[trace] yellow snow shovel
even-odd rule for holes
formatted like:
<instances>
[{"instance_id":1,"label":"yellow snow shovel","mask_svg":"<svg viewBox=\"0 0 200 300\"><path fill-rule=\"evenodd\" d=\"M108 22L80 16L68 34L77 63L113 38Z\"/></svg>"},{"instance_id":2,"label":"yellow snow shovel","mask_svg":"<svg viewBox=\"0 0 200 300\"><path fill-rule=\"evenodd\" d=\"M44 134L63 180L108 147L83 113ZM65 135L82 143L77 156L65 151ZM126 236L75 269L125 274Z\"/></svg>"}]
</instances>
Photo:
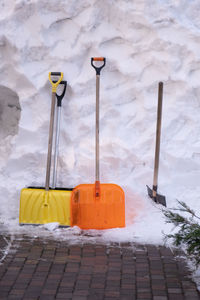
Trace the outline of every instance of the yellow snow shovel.
<instances>
[{"instance_id":1,"label":"yellow snow shovel","mask_svg":"<svg viewBox=\"0 0 200 300\"><path fill-rule=\"evenodd\" d=\"M56 95L58 97L56 93L57 88L60 83L62 83L63 73L57 72L50 72L49 75L49 79L51 83L52 87L52 96L51 113L49 131L48 153L47 157L46 178L45 184L45 188L39 187L40 188L35 187L25 188L21 190L19 223L22 225L25 224L44 224L54 222L58 222L62 226L70 226L70 205L71 189L59 188L55 188L55 179L53 185L53 189L50 188L50 179L51 163L52 151L53 137L54 121L55 109ZM56 132L55 145L54 166L56 165L57 155L59 119L58 109L61 105L57 103L57 121ZM57 81L52 81L51 76L55 76L59 77ZM58 103L62 101L58 98ZM55 167L54 169L54 178L55 178ZM64 93L59 97L65 96ZM66 81L65 83L64 91L66 87Z\"/></svg>"}]
</instances>

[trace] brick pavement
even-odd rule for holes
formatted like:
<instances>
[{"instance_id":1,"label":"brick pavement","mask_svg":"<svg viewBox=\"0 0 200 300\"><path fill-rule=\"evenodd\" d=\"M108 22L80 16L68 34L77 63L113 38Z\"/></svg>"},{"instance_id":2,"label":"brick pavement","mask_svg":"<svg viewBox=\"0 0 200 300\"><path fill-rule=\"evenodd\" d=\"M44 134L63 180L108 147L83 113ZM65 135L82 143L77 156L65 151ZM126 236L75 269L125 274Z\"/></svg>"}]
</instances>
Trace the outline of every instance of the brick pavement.
<instances>
[{"instance_id":1,"label":"brick pavement","mask_svg":"<svg viewBox=\"0 0 200 300\"><path fill-rule=\"evenodd\" d=\"M190 273L182 258L177 259L169 248L162 247L158 247L150 245L134 245L126 244L120 246L114 245L109 246L103 245L88 244L84 245L70 245L66 242L60 242L52 240L44 240L40 238L34 239L25 236L21 238L16 238L13 242L8 255L0 266L0 300L13 299L34 300L41 299L45 300L50 299L65 299L82 300L87 299L91 300L100 299L110 300L117 299L131 300L138 299L147 300L151 299L156 300L193 300L200 299L200 295L197 290L195 285L190 278ZM1 250L5 245L5 240L0 237L0 244Z\"/></svg>"}]
</instances>

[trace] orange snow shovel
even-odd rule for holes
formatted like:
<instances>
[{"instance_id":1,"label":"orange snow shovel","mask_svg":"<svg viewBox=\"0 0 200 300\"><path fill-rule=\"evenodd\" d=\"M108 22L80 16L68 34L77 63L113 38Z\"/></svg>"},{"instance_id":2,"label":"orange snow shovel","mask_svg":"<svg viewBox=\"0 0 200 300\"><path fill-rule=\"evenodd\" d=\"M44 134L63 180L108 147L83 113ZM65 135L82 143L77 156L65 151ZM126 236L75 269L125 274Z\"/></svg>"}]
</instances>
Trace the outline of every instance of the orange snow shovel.
<instances>
[{"instance_id":1,"label":"orange snow shovel","mask_svg":"<svg viewBox=\"0 0 200 300\"><path fill-rule=\"evenodd\" d=\"M96 180L94 184L83 184L79 185L73 189L71 197L71 227L76 225L83 229L104 229L120 227L125 227L125 197L124 192L121 187L115 184L100 184L99 177L99 97L100 75L101 70L105 65L106 59L102 57L95 58L91 58L91 64L96 71ZM96 62L100 62L101 66L94 65L94 61Z\"/></svg>"}]
</instances>

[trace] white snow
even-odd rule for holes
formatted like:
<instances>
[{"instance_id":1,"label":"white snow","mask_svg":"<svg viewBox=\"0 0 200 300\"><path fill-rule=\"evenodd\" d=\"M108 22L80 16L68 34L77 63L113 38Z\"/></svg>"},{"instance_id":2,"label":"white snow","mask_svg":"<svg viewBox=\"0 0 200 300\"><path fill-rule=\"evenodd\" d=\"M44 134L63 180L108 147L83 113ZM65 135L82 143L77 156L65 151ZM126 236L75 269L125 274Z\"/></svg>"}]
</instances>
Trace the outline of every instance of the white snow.
<instances>
[{"instance_id":1,"label":"white snow","mask_svg":"<svg viewBox=\"0 0 200 300\"><path fill-rule=\"evenodd\" d=\"M200 7L199 0L193 0L188 7L188 1L154 0L104 0L100 1L88 0L77 1L35 0L15 0L9 1L3 0L0 4L0 95L1 99L0 108L0 137L0 220L2 229L14 233L26 233L30 235L51 235L57 238L72 241L89 240L93 241L118 242L135 241L139 243L163 244L163 232L169 233L173 226L165 223L161 207L156 205L147 197L146 184L152 186L156 124L157 88L159 80L164 82L164 98L161 149L159 177L159 192L166 196L168 208L176 206L176 199L183 200L195 210L200 210L200 191L200 89L199 85L200 47L200 24L198 12ZM73 187L81 183L94 183L95 135L95 73L90 64L91 56L105 56L107 60L106 67L102 70L100 100L100 165L101 181L119 184L124 189L126 197L126 228L101 231L88 231L84 232L77 228L60 229L56 224L36 227L30 226L20 227L18 223L20 194L21 188L32 185L44 186L51 96L51 88L48 78L48 71L63 71L68 84L66 96L63 102L59 158L58 186ZM9 93L13 93L21 108L20 117L17 110L9 109L6 101ZM6 95L2 94L6 87L8 92Z\"/></svg>"},{"instance_id":2,"label":"white snow","mask_svg":"<svg viewBox=\"0 0 200 300\"><path fill-rule=\"evenodd\" d=\"M48 231L53 231L57 229L59 227L59 223L57 222L50 222L52 223L48 223L43 225L45 229L50 230Z\"/></svg>"},{"instance_id":3,"label":"white snow","mask_svg":"<svg viewBox=\"0 0 200 300\"><path fill-rule=\"evenodd\" d=\"M200 292L200 268L197 268L197 269L193 267L193 268L190 269L193 271L193 279L197 286L197 288Z\"/></svg>"},{"instance_id":4,"label":"white snow","mask_svg":"<svg viewBox=\"0 0 200 300\"><path fill-rule=\"evenodd\" d=\"M9 240L4 236L3 238L6 244L6 246L5 247L0 249L1 255L0 261L0 265L1 265L8 254L9 252L10 254L13 250L13 253L16 252L15 249L13 249L11 250L14 237L13 235L10 235Z\"/></svg>"}]
</instances>

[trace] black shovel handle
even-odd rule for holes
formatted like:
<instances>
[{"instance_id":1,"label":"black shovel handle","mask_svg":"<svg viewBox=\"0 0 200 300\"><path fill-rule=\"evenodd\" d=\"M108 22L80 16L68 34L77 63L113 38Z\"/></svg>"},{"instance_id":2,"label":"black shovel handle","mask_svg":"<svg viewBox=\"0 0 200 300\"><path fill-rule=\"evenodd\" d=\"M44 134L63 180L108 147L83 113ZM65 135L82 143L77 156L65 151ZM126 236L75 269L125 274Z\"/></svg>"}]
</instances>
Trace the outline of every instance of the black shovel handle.
<instances>
[{"instance_id":1,"label":"black shovel handle","mask_svg":"<svg viewBox=\"0 0 200 300\"><path fill-rule=\"evenodd\" d=\"M106 58L104 57L92 57L91 59L91 63L92 67L96 70L96 75L100 75L101 69L105 66L106 62ZM98 67L94 65L94 61L100 61L104 63L99 67Z\"/></svg>"},{"instance_id":2,"label":"black shovel handle","mask_svg":"<svg viewBox=\"0 0 200 300\"><path fill-rule=\"evenodd\" d=\"M59 96L56 92L57 102L57 106L60 107L62 106L62 100L65 94L67 85L67 81L61 81L59 85L64 85L62 94L60 95ZM53 83L56 83L56 81L53 81Z\"/></svg>"},{"instance_id":3,"label":"black shovel handle","mask_svg":"<svg viewBox=\"0 0 200 300\"><path fill-rule=\"evenodd\" d=\"M51 72L51 75L54 76L61 76L61 72ZM53 82L56 83L56 82L57 81Z\"/></svg>"}]
</instances>

